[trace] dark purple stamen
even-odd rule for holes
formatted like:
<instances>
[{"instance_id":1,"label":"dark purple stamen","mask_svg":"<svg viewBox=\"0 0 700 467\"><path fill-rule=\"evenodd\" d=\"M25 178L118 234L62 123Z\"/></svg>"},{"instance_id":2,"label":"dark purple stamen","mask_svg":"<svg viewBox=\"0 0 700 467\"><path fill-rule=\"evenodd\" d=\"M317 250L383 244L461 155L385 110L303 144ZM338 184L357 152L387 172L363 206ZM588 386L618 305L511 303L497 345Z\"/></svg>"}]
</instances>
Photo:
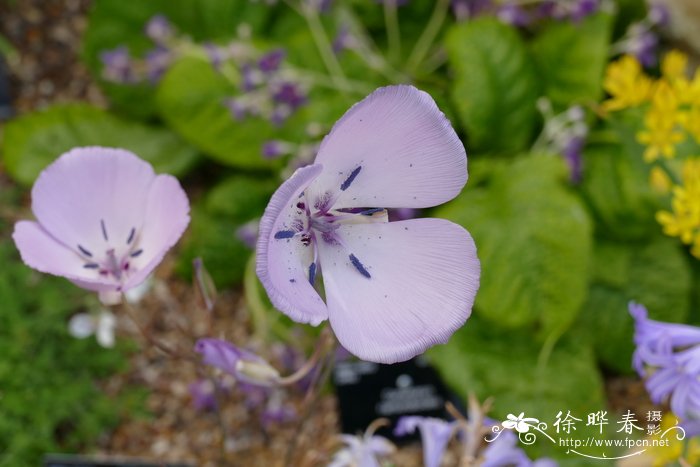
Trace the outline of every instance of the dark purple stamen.
<instances>
[{"instance_id":1,"label":"dark purple stamen","mask_svg":"<svg viewBox=\"0 0 700 467\"><path fill-rule=\"evenodd\" d=\"M357 168L353 170L346 180L341 184L340 188L343 192L344 191L350 186L359 173L362 167L363 166L358 166Z\"/></svg>"},{"instance_id":2,"label":"dark purple stamen","mask_svg":"<svg viewBox=\"0 0 700 467\"><path fill-rule=\"evenodd\" d=\"M295 232L291 230L282 230L277 232L276 232L274 236L275 239L287 239L292 238L295 234Z\"/></svg>"},{"instance_id":3,"label":"dark purple stamen","mask_svg":"<svg viewBox=\"0 0 700 467\"><path fill-rule=\"evenodd\" d=\"M303 202L298 202L296 206L298 209L305 210L305 203Z\"/></svg>"},{"instance_id":4,"label":"dark purple stamen","mask_svg":"<svg viewBox=\"0 0 700 467\"><path fill-rule=\"evenodd\" d=\"M130 254L131 257L137 257L142 254L143 250L144 249L138 249Z\"/></svg>"},{"instance_id":5,"label":"dark purple stamen","mask_svg":"<svg viewBox=\"0 0 700 467\"><path fill-rule=\"evenodd\" d=\"M301 239L301 243L305 246L309 246L311 242L311 237L307 232L306 234L302 234Z\"/></svg>"},{"instance_id":6,"label":"dark purple stamen","mask_svg":"<svg viewBox=\"0 0 700 467\"><path fill-rule=\"evenodd\" d=\"M81 253L89 257L91 257L93 256L92 253L80 245L77 246Z\"/></svg>"},{"instance_id":7,"label":"dark purple stamen","mask_svg":"<svg viewBox=\"0 0 700 467\"><path fill-rule=\"evenodd\" d=\"M371 209L370 209L360 212L361 215L370 216L378 212L380 212L384 210L384 208L373 208Z\"/></svg>"},{"instance_id":8,"label":"dark purple stamen","mask_svg":"<svg viewBox=\"0 0 700 467\"><path fill-rule=\"evenodd\" d=\"M128 245L133 241L135 234L135 228L132 228L128 237L127 241L127 245Z\"/></svg>"},{"instance_id":9,"label":"dark purple stamen","mask_svg":"<svg viewBox=\"0 0 700 467\"><path fill-rule=\"evenodd\" d=\"M313 261L309 267L309 282L312 284L310 285L314 285L316 273L316 263L314 262Z\"/></svg>"},{"instance_id":10,"label":"dark purple stamen","mask_svg":"<svg viewBox=\"0 0 700 467\"><path fill-rule=\"evenodd\" d=\"M104 220L100 220L101 228L104 240L107 241L108 241L108 237Z\"/></svg>"},{"instance_id":11,"label":"dark purple stamen","mask_svg":"<svg viewBox=\"0 0 700 467\"><path fill-rule=\"evenodd\" d=\"M99 268L99 264L95 263L85 263L83 267L87 269L95 269Z\"/></svg>"},{"instance_id":12,"label":"dark purple stamen","mask_svg":"<svg viewBox=\"0 0 700 467\"><path fill-rule=\"evenodd\" d=\"M364 266L358 259L354 254L349 254L349 258L352 264L363 276L367 278L371 278L370 274Z\"/></svg>"}]
</instances>

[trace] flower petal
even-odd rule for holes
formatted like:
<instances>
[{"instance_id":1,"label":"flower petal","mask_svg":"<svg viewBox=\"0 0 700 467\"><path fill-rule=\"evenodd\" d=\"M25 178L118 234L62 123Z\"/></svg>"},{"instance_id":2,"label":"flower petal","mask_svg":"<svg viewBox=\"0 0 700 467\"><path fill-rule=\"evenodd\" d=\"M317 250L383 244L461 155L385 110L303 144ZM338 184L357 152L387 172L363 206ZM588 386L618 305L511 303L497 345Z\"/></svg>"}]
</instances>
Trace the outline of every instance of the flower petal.
<instances>
[{"instance_id":1,"label":"flower petal","mask_svg":"<svg viewBox=\"0 0 700 467\"><path fill-rule=\"evenodd\" d=\"M272 197L260 222L260 232L257 245L256 271L273 305L295 321L317 325L326 319L328 315L326 305L310 283L308 276L309 267L313 261L313 250L311 246L304 246L298 238L275 238L275 233L288 231L297 210L296 203L300 195L322 170L322 165L312 165L297 170L288 180L281 185Z\"/></svg>"},{"instance_id":2,"label":"flower petal","mask_svg":"<svg viewBox=\"0 0 700 467\"><path fill-rule=\"evenodd\" d=\"M78 244L91 251L101 250L106 237L126 242L132 228L139 229L144 219L145 205L144 201L155 175L151 166L130 152L124 150L98 147L75 148L60 157L43 171L32 188L32 209L39 223L55 238L70 248L77 248Z\"/></svg>"},{"instance_id":3,"label":"flower petal","mask_svg":"<svg viewBox=\"0 0 700 467\"><path fill-rule=\"evenodd\" d=\"M81 287L94 291L115 290L117 285L108 280L100 281L99 276L95 277L94 270L84 268L85 261L75 252L58 241L53 237L36 222L30 221L20 221L15 224L13 235L14 241L20 253L23 262L40 272L65 277L74 282L79 283Z\"/></svg>"},{"instance_id":4,"label":"flower petal","mask_svg":"<svg viewBox=\"0 0 700 467\"><path fill-rule=\"evenodd\" d=\"M189 224L189 201L183 189L177 179L170 175L158 175L152 182L145 200L145 221L138 240L138 247L144 252L131 260L136 272L130 276L124 286L125 290L141 284L162 260L166 253L180 238Z\"/></svg>"},{"instance_id":5,"label":"flower petal","mask_svg":"<svg viewBox=\"0 0 700 467\"><path fill-rule=\"evenodd\" d=\"M363 359L376 362L389 363L406 360L439 343L446 343L455 330L461 327L469 316L479 284L480 266L474 243L469 233L460 226L442 219L417 219L398 222L343 225L336 231L343 242L342 246L319 242L319 253L328 304L330 323L341 344L353 354Z\"/></svg>"},{"instance_id":6,"label":"flower petal","mask_svg":"<svg viewBox=\"0 0 700 467\"><path fill-rule=\"evenodd\" d=\"M323 164L325 169L308 190L318 198L326 192L340 194L334 205L341 208L365 207L402 208L422 208L441 204L455 197L467 182L467 163L465 150L450 123L428 94L407 84L380 88L355 105L337 122L321 144L315 163Z\"/></svg>"}]
</instances>

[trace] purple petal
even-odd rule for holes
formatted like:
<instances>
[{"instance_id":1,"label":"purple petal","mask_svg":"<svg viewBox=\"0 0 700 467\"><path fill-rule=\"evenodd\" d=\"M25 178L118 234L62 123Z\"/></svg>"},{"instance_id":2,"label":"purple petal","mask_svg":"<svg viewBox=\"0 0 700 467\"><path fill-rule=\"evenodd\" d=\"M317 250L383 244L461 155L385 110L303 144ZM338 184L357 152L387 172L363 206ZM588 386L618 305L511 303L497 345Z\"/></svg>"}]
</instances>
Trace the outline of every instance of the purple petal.
<instances>
[{"instance_id":1,"label":"purple petal","mask_svg":"<svg viewBox=\"0 0 700 467\"><path fill-rule=\"evenodd\" d=\"M140 228L144 221L145 213L145 200L155 175L151 166L126 150L96 147L75 148L59 157L40 174L32 189L32 209L38 221L54 238L71 248L79 244L91 251L103 250L104 242L101 220L106 220L109 235L126 240L132 228Z\"/></svg>"},{"instance_id":2,"label":"purple petal","mask_svg":"<svg viewBox=\"0 0 700 467\"><path fill-rule=\"evenodd\" d=\"M29 266L41 272L54 275L65 277L86 289L95 291L116 290L116 285L108 281L95 277L94 271L85 268L83 260L75 252L58 241L42 228L41 224L31 221L20 221L15 224L13 236L14 241L20 253L23 262Z\"/></svg>"},{"instance_id":3,"label":"purple petal","mask_svg":"<svg viewBox=\"0 0 700 467\"><path fill-rule=\"evenodd\" d=\"M313 247L303 245L297 241L275 239L275 233L288 230L296 212L297 199L306 188L322 171L322 165L316 164L299 169L285 182L277 190L270 201L260 222L260 230L257 246L257 260L256 271L274 306L297 322L308 323L318 325L328 317L326 305L307 279L307 272L313 260Z\"/></svg>"},{"instance_id":4,"label":"purple petal","mask_svg":"<svg viewBox=\"0 0 700 467\"><path fill-rule=\"evenodd\" d=\"M424 467L439 467L448 443L454 431L454 423L437 418L416 416L408 416L399 418L395 432L398 436L416 431L416 427L420 430L423 447Z\"/></svg>"},{"instance_id":5,"label":"purple petal","mask_svg":"<svg viewBox=\"0 0 700 467\"><path fill-rule=\"evenodd\" d=\"M392 363L409 359L438 343L446 343L454 331L461 327L469 316L479 282L480 267L472 237L461 227L443 219L417 219L402 222L342 225L336 232L342 239L342 245L318 242L331 325L341 344L353 354L365 360L384 363Z\"/></svg>"},{"instance_id":6,"label":"purple petal","mask_svg":"<svg viewBox=\"0 0 700 467\"><path fill-rule=\"evenodd\" d=\"M335 125L322 142L315 162L323 164L325 170L308 190L317 197L328 191L341 193L335 206L341 208L364 207L403 208L418 208L434 206L452 199L461 191L467 180L466 155L464 147L447 119L429 95L411 86L401 85L380 88L352 107ZM362 169L349 186L341 191L341 187L358 167Z\"/></svg>"},{"instance_id":7,"label":"purple petal","mask_svg":"<svg viewBox=\"0 0 700 467\"><path fill-rule=\"evenodd\" d=\"M143 282L146 278L161 261L167 252L180 238L189 224L189 204L186 194L175 177L168 175L158 175L151 184L146 203L145 220L140 236L139 248L143 250L142 254L132 260L132 265L136 272L127 279L124 289L129 289Z\"/></svg>"}]
</instances>

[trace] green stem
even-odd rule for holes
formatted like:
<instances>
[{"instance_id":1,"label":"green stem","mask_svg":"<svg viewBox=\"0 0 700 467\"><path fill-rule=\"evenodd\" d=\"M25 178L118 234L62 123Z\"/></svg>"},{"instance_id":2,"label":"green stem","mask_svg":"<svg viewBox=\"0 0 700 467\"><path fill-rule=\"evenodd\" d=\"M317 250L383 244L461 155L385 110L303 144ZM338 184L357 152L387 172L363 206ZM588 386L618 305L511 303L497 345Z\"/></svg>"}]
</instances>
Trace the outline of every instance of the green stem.
<instances>
[{"instance_id":1,"label":"green stem","mask_svg":"<svg viewBox=\"0 0 700 467\"><path fill-rule=\"evenodd\" d=\"M401 52L401 41L400 28L398 18L397 0L383 0L384 11L385 27L387 36L389 60L393 63L399 63Z\"/></svg>"},{"instance_id":2,"label":"green stem","mask_svg":"<svg viewBox=\"0 0 700 467\"><path fill-rule=\"evenodd\" d=\"M269 328L267 308L261 299L258 288L256 272L255 271L256 266L255 255L252 254L246 266L244 277L244 290L245 302L250 313L254 330L254 334L260 341L264 342L267 340Z\"/></svg>"},{"instance_id":3,"label":"green stem","mask_svg":"<svg viewBox=\"0 0 700 467\"><path fill-rule=\"evenodd\" d=\"M347 88L345 75L339 62L333 52L330 41L323 27L316 9L311 5L304 3L301 9L302 15L306 21L320 55L326 68L339 89L343 89Z\"/></svg>"},{"instance_id":4,"label":"green stem","mask_svg":"<svg viewBox=\"0 0 700 467\"><path fill-rule=\"evenodd\" d=\"M435 7L426 27L416 43L409 57L406 68L409 73L413 75L421 64L433 45L436 38L446 18L449 7L449 0L436 0Z\"/></svg>"}]
</instances>

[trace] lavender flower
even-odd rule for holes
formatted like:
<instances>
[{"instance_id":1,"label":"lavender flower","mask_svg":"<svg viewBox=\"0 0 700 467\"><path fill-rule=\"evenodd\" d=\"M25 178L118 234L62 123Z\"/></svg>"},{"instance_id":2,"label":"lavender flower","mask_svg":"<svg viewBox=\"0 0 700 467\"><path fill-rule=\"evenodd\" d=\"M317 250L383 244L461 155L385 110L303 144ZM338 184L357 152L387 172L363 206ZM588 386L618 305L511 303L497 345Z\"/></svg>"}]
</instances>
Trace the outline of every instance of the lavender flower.
<instances>
[{"instance_id":1,"label":"lavender flower","mask_svg":"<svg viewBox=\"0 0 700 467\"><path fill-rule=\"evenodd\" d=\"M155 43L164 47L174 34L174 30L168 19L163 14L158 14L151 18L146 25L145 30L145 35Z\"/></svg>"},{"instance_id":2,"label":"lavender flower","mask_svg":"<svg viewBox=\"0 0 700 467\"><path fill-rule=\"evenodd\" d=\"M639 375L646 378L646 387L652 401L658 404L668 400L674 414L682 419L688 435L693 436L700 433L700 380L700 328L682 324L664 323L648 319L646 307L635 303L630 303L629 310L635 321L635 343L637 347L633 356L633 364Z\"/></svg>"},{"instance_id":3,"label":"lavender flower","mask_svg":"<svg viewBox=\"0 0 700 467\"><path fill-rule=\"evenodd\" d=\"M417 428L420 432L423 448L424 467L439 467L450 439L455 432L457 426L457 422L448 422L444 420L436 418L416 416L405 416L400 418L397 422L394 432L395 436L404 436L408 434L414 433Z\"/></svg>"},{"instance_id":4,"label":"lavender flower","mask_svg":"<svg viewBox=\"0 0 700 467\"><path fill-rule=\"evenodd\" d=\"M236 237L246 246L254 251L259 231L259 219L254 219L244 224L237 229L235 233Z\"/></svg>"},{"instance_id":5,"label":"lavender flower","mask_svg":"<svg viewBox=\"0 0 700 467\"><path fill-rule=\"evenodd\" d=\"M280 157L291 153L296 147L292 144L284 141L278 140L270 140L263 143L262 154L263 158L270 160L276 159Z\"/></svg>"},{"instance_id":6,"label":"lavender flower","mask_svg":"<svg viewBox=\"0 0 700 467\"><path fill-rule=\"evenodd\" d=\"M670 15L668 9L665 5L661 3L656 2L651 4L648 13L647 17L652 25L660 27L667 27L670 22Z\"/></svg>"},{"instance_id":7,"label":"lavender flower","mask_svg":"<svg viewBox=\"0 0 700 467\"><path fill-rule=\"evenodd\" d=\"M572 9L571 14L571 18L574 22L578 22L593 14L597 12L600 7L600 0L576 0Z\"/></svg>"},{"instance_id":8,"label":"lavender flower","mask_svg":"<svg viewBox=\"0 0 700 467\"><path fill-rule=\"evenodd\" d=\"M301 106L306 102L306 95L297 84L290 82L283 82L276 87L273 91L272 97L275 102L288 106L292 111L295 110Z\"/></svg>"},{"instance_id":9,"label":"lavender flower","mask_svg":"<svg viewBox=\"0 0 700 467\"><path fill-rule=\"evenodd\" d=\"M444 343L469 317L479 283L480 267L472 237L462 227L442 219L418 219L387 223L386 207L426 208L446 202L459 194L467 179L465 150L451 126L429 95L411 86L391 86L379 89L349 110L335 125L321 145L314 164L297 170L274 194L261 220L257 252L257 272L273 304L295 321L317 325L328 319L341 344L359 358L376 362L391 363L408 359L439 343ZM314 290L316 276L322 272L327 302Z\"/></svg>"},{"instance_id":10,"label":"lavender flower","mask_svg":"<svg viewBox=\"0 0 700 467\"><path fill-rule=\"evenodd\" d=\"M100 55L100 59L103 65L102 75L105 80L120 83L128 83L134 81L134 72L128 48L125 46L121 46L114 49L103 51Z\"/></svg>"},{"instance_id":11,"label":"lavender flower","mask_svg":"<svg viewBox=\"0 0 700 467\"><path fill-rule=\"evenodd\" d=\"M276 49L262 56L258 61L258 68L264 73L272 73L277 72L286 54L285 49Z\"/></svg>"},{"instance_id":12,"label":"lavender flower","mask_svg":"<svg viewBox=\"0 0 700 467\"><path fill-rule=\"evenodd\" d=\"M194 406L197 411L203 411L216 410L218 406L216 394L217 388L214 382L208 379L203 379L194 382L189 385L189 390L192 400Z\"/></svg>"},{"instance_id":13,"label":"lavender flower","mask_svg":"<svg viewBox=\"0 0 700 467\"><path fill-rule=\"evenodd\" d=\"M172 55L169 50L158 46L157 48L153 49L146 54L145 62L147 71L147 76L150 82L155 84L159 81L172 62Z\"/></svg>"},{"instance_id":14,"label":"lavender flower","mask_svg":"<svg viewBox=\"0 0 700 467\"><path fill-rule=\"evenodd\" d=\"M555 467L559 464L549 458L543 458L533 461L529 458L523 449L518 446L518 437L511 431L502 431L496 440L487 445L481 453L481 467Z\"/></svg>"},{"instance_id":15,"label":"lavender flower","mask_svg":"<svg viewBox=\"0 0 700 467\"><path fill-rule=\"evenodd\" d=\"M74 149L62 155L41 173L32 189L32 209L38 222L20 221L15 226L13 238L24 262L31 267L45 273L65 277L80 287L99 292L104 303L114 303L120 300L122 292L137 286L145 280L183 233L189 222L189 202L177 179L168 175L155 175L152 166L126 150L95 147Z\"/></svg>"},{"instance_id":16,"label":"lavender flower","mask_svg":"<svg viewBox=\"0 0 700 467\"><path fill-rule=\"evenodd\" d=\"M497 17L501 22L518 27L528 26L531 22L531 18L527 11L518 5L509 3L507 3L500 7L497 13Z\"/></svg>"},{"instance_id":17,"label":"lavender flower","mask_svg":"<svg viewBox=\"0 0 700 467\"><path fill-rule=\"evenodd\" d=\"M216 368L232 376L237 380L245 382L249 384L267 386L275 384L279 379L279 373L263 359L251 352L237 347L226 341L212 338L199 339L195 346L195 351L201 354L203 363Z\"/></svg>"}]
</instances>

